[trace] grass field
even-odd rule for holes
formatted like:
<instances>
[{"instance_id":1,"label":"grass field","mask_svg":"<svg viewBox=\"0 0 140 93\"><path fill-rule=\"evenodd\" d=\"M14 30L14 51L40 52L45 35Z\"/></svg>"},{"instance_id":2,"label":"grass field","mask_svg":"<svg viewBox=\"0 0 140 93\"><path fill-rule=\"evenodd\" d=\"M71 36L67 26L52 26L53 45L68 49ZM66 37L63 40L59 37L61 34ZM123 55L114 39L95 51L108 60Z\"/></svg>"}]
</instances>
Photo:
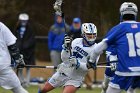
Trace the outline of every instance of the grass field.
<instances>
[{"instance_id":1,"label":"grass field","mask_svg":"<svg viewBox=\"0 0 140 93\"><path fill-rule=\"evenodd\" d=\"M101 89L99 88L94 88L91 90L86 90L85 88L81 88L76 92L79 93L100 93L101 91ZM32 86L26 89L30 92L28 93L37 93L38 87L36 86ZM62 93L62 88L58 88L54 90L48 93ZM5 90L1 88L0 89L0 93L12 93L12 92ZM140 93L140 90L137 90L136 93ZM125 93L124 91L123 93Z\"/></svg>"}]
</instances>

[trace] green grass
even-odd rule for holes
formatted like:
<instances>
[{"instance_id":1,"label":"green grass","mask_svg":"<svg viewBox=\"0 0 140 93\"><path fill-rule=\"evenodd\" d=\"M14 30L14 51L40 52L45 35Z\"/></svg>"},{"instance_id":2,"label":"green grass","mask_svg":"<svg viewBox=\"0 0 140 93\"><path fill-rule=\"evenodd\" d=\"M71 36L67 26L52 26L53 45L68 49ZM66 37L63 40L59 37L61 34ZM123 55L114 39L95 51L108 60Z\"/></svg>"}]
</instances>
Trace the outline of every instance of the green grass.
<instances>
[{"instance_id":1,"label":"green grass","mask_svg":"<svg viewBox=\"0 0 140 93\"><path fill-rule=\"evenodd\" d=\"M81 88L76 92L79 93L100 93L101 91L101 89L99 88L93 88L93 90L86 90L85 88ZM38 87L36 86L32 86L26 89L30 92L28 93L37 93L38 89ZM52 91L48 93L62 93L62 88L58 88L56 89L55 89ZM2 89L1 87L0 89L0 93L13 93L11 91ZM136 93L140 93L140 90L137 90ZM125 93L124 91L123 93Z\"/></svg>"}]
</instances>

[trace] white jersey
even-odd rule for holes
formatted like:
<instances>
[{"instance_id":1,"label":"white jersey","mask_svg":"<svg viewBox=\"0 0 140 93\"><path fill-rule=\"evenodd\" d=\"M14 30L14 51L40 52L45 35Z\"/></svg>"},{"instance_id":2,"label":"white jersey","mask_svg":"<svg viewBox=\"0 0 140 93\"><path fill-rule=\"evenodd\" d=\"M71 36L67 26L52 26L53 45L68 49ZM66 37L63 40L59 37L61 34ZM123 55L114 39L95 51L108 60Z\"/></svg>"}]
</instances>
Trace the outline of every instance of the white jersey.
<instances>
[{"instance_id":1,"label":"white jersey","mask_svg":"<svg viewBox=\"0 0 140 93\"><path fill-rule=\"evenodd\" d=\"M88 69L86 65L88 57L90 57L90 56L93 51L94 46L95 48L96 43L93 45L89 47L83 45L83 38L78 38L72 41L72 50L71 48L72 54L73 56L77 56L76 57L80 63L80 67L77 69L74 67L70 67L72 68L68 67L67 63L68 64L69 63L68 58L70 57L69 53L68 53L64 50L63 50L61 55L63 63L61 65L63 64L65 68L64 68L62 72L63 72L69 77L76 80L80 80L80 81L84 79L84 77L87 73Z\"/></svg>"},{"instance_id":2,"label":"white jersey","mask_svg":"<svg viewBox=\"0 0 140 93\"><path fill-rule=\"evenodd\" d=\"M13 44L16 43L16 38L11 32L4 24L0 22L0 70L5 69L5 68L10 66L11 64L11 59L10 54L8 49L8 45L9 46Z\"/></svg>"}]
</instances>

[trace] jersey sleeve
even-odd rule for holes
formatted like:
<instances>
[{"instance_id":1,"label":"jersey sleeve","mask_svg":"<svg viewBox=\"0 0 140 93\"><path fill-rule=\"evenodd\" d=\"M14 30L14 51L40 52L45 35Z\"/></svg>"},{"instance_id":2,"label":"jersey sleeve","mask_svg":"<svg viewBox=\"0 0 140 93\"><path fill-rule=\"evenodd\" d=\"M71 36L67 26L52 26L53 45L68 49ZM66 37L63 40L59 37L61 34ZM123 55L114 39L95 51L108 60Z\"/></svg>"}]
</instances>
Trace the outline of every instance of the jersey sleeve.
<instances>
[{"instance_id":1,"label":"jersey sleeve","mask_svg":"<svg viewBox=\"0 0 140 93\"><path fill-rule=\"evenodd\" d=\"M117 55L116 48L113 46L112 46L108 47L108 49L106 51L107 60L110 62L111 61L117 61L118 60Z\"/></svg>"},{"instance_id":2,"label":"jersey sleeve","mask_svg":"<svg viewBox=\"0 0 140 93\"><path fill-rule=\"evenodd\" d=\"M69 51L67 51L63 49L61 53L61 60L64 62L68 62L69 60L70 55Z\"/></svg>"},{"instance_id":3,"label":"jersey sleeve","mask_svg":"<svg viewBox=\"0 0 140 93\"><path fill-rule=\"evenodd\" d=\"M0 29L3 35L3 38L7 46L8 46L12 45L16 43L16 38L9 29L10 28L6 27L3 23L0 23Z\"/></svg>"},{"instance_id":4,"label":"jersey sleeve","mask_svg":"<svg viewBox=\"0 0 140 93\"><path fill-rule=\"evenodd\" d=\"M71 44L71 47L73 50L76 45L76 40L73 40Z\"/></svg>"},{"instance_id":5,"label":"jersey sleeve","mask_svg":"<svg viewBox=\"0 0 140 93\"><path fill-rule=\"evenodd\" d=\"M117 25L118 26L113 27L106 35L104 38L105 42L106 40L107 45L110 45L115 44L116 39L119 34L120 32L121 34L121 26Z\"/></svg>"},{"instance_id":6,"label":"jersey sleeve","mask_svg":"<svg viewBox=\"0 0 140 93\"><path fill-rule=\"evenodd\" d=\"M83 62L80 62L79 70L80 69L84 71L88 71L87 64Z\"/></svg>"}]
</instances>

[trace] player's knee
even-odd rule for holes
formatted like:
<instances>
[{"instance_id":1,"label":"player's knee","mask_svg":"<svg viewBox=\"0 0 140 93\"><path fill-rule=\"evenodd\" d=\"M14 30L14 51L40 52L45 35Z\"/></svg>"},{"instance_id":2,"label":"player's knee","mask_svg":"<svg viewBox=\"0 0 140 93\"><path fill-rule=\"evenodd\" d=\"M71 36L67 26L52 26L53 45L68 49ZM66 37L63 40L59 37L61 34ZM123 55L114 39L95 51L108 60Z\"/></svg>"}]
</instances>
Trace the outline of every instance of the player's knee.
<instances>
[{"instance_id":1,"label":"player's knee","mask_svg":"<svg viewBox=\"0 0 140 93\"><path fill-rule=\"evenodd\" d=\"M76 93L76 92L78 88L74 86L70 85L64 87L63 93Z\"/></svg>"},{"instance_id":2,"label":"player's knee","mask_svg":"<svg viewBox=\"0 0 140 93\"><path fill-rule=\"evenodd\" d=\"M13 93L30 93L28 92L21 86L13 89L12 88Z\"/></svg>"},{"instance_id":3,"label":"player's knee","mask_svg":"<svg viewBox=\"0 0 140 93\"><path fill-rule=\"evenodd\" d=\"M134 89L133 88L129 88L127 91L127 93L136 93Z\"/></svg>"},{"instance_id":4,"label":"player's knee","mask_svg":"<svg viewBox=\"0 0 140 93\"><path fill-rule=\"evenodd\" d=\"M106 93L121 93L123 91L120 89L114 88L110 86L107 88L107 89Z\"/></svg>"},{"instance_id":5,"label":"player's knee","mask_svg":"<svg viewBox=\"0 0 140 93\"><path fill-rule=\"evenodd\" d=\"M46 93L41 91L43 90L40 89L38 89L38 93Z\"/></svg>"},{"instance_id":6,"label":"player's knee","mask_svg":"<svg viewBox=\"0 0 140 93\"><path fill-rule=\"evenodd\" d=\"M44 84L40 84L42 85L39 85L38 93L46 93L47 91L47 89L45 89L45 85Z\"/></svg>"},{"instance_id":7,"label":"player's knee","mask_svg":"<svg viewBox=\"0 0 140 93\"><path fill-rule=\"evenodd\" d=\"M103 83L102 84L102 88L105 90L107 90L109 82L110 82L110 79L107 77L105 77Z\"/></svg>"},{"instance_id":8,"label":"player's knee","mask_svg":"<svg viewBox=\"0 0 140 93\"><path fill-rule=\"evenodd\" d=\"M108 84L104 82L102 84L102 88L105 90L107 90L108 86Z\"/></svg>"},{"instance_id":9,"label":"player's knee","mask_svg":"<svg viewBox=\"0 0 140 93\"><path fill-rule=\"evenodd\" d=\"M45 93L50 91L54 89L56 87L53 87L50 83L46 82L45 84L41 84L39 85L39 89L38 93Z\"/></svg>"}]
</instances>

